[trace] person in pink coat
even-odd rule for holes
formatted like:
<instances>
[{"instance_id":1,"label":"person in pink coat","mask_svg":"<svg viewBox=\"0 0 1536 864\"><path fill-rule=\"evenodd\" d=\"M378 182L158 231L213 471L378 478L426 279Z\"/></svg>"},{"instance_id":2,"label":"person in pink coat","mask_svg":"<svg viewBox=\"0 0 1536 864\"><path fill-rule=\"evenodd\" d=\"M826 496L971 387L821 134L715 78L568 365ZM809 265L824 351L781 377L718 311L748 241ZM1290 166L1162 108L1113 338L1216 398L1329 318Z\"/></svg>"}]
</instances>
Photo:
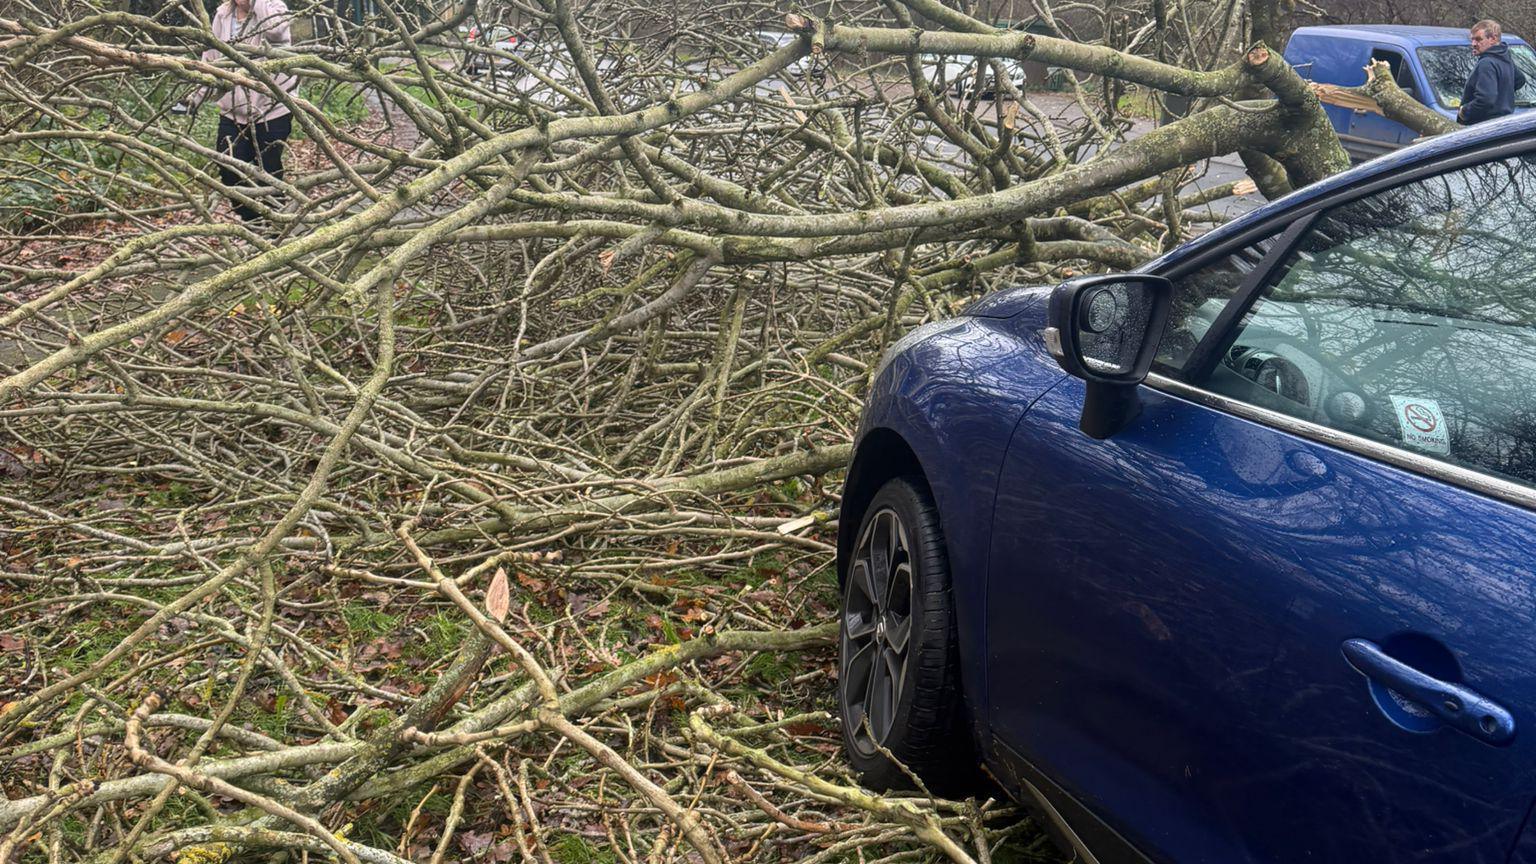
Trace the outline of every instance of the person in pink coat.
<instances>
[{"instance_id":1,"label":"person in pink coat","mask_svg":"<svg viewBox=\"0 0 1536 864\"><path fill-rule=\"evenodd\" d=\"M238 161L259 167L274 178L283 178L283 153L292 129L292 118L288 107L264 88L235 86L218 98L219 121L216 149ZM223 0L212 20L212 33L219 40L235 48L287 46L291 44L291 15L282 0ZM254 178L222 163L219 167L221 181L226 187L245 186ZM259 218L260 214L250 206L235 201L235 210L241 219L248 222ZM294 75L280 74L273 77L280 88L290 92L297 83ZM203 52L203 60L213 62L225 56L217 48Z\"/></svg>"}]
</instances>

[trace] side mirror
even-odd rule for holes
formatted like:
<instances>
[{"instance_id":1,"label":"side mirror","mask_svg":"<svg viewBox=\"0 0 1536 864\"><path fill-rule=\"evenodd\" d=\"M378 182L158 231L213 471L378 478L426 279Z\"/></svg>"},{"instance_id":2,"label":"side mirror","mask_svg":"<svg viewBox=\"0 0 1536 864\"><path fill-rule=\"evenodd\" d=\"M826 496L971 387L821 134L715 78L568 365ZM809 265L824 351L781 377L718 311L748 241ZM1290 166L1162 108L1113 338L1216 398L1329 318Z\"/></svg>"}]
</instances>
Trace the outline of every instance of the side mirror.
<instances>
[{"instance_id":1,"label":"side mirror","mask_svg":"<svg viewBox=\"0 0 1536 864\"><path fill-rule=\"evenodd\" d=\"M1168 318L1173 285L1164 277L1142 274L1113 274L1078 278L1059 285L1050 298L1044 335L1045 345L1066 373L1088 382L1080 429L1094 439L1106 439L1121 429L1141 411L1137 388L1149 371Z\"/></svg>"}]
</instances>

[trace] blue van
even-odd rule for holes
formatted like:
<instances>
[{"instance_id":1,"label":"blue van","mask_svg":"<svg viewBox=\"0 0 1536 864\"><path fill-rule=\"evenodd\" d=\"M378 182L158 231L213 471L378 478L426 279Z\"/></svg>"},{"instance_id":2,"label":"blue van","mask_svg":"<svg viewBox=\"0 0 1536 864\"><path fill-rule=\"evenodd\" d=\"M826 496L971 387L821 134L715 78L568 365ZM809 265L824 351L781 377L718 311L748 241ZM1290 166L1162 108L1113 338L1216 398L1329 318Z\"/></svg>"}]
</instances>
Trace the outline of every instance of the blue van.
<instances>
[{"instance_id":1,"label":"blue van","mask_svg":"<svg viewBox=\"0 0 1536 864\"><path fill-rule=\"evenodd\" d=\"M1436 112L1454 121L1466 81L1474 64L1466 28L1384 25L1305 26L1294 31L1283 55L1305 80L1343 86L1357 86L1366 83L1365 67L1370 61L1383 60L1391 67L1398 85ZM1372 111L1324 103L1325 110L1351 158L1359 162L1397 149L1419 137L1416 131ZM1536 107L1536 52L1520 38L1507 33L1503 37L1512 59L1525 74L1529 83L1516 94L1517 113Z\"/></svg>"}]
</instances>

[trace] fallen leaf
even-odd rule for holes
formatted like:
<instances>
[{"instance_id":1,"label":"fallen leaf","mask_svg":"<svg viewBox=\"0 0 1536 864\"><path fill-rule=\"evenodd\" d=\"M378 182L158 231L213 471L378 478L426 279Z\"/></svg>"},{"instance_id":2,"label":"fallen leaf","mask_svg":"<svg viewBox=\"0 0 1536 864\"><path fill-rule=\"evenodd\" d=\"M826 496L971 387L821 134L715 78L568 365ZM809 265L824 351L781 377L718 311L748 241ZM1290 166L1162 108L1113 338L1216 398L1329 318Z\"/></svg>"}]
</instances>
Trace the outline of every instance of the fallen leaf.
<instances>
[{"instance_id":1,"label":"fallen leaf","mask_svg":"<svg viewBox=\"0 0 1536 864\"><path fill-rule=\"evenodd\" d=\"M347 719L348 713L346 707L333 697L328 700L325 706L325 710L328 718L333 724L339 725Z\"/></svg>"},{"instance_id":2,"label":"fallen leaf","mask_svg":"<svg viewBox=\"0 0 1536 864\"><path fill-rule=\"evenodd\" d=\"M815 523L816 519L815 513L800 517L784 522L776 528L777 532L783 535L789 535Z\"/></svg>"},{"instance_id":3,"label":"fallen leaf","mask_svg":"<svg viewBox=\"0 0 1536 864\"><path fill-rule=\"evenodd\" d=\"M492 833L487 831L463 831L457 837L457 842L464 851L473 857L477 857L486 851L490 846L494 838Z\"/></svg>"},{"instance_id":4,"label":"fallen leaf","mask_svg":"<svg viewBox=\"0 0 1536 864\"><path fill-rule=\"evenodd\" d=\"M658 689L665 687L680 680L680 676L675 672L663 670L643 678L644 682Z\"/></svg>"},{"instance_id":5,"label":"fallen leaf","mask_svg":"<svg viewBox=\"0 0 1536 864\"><path fill-rule=\"evenodd\" d=\"M7 633L0 633L0 651L21 651L25 646L25 641L18 636Z\"/></svg>"},{"instance_id":6,"label":"fallen leaf","mask_svg":"<svg viewBox=\"0 0 1536 864\"><path fill-rule=\"evenodd\" d=\"M499 623L505 622L510 608L510 596L507 576L504 568L498 568L487 591L486 606L491 617Z\"/></svg>"},{"instance_id":7,"label":"fallen leaf","mask_svg":"<svg viewBox=\"0 0 1536 864\"><path fill-rule=\"evenodd\" d=\"M786 724L783 728L785 732L798 738L819 735L824 735L836 731L820 721L811 720Z\"/></svg>"}]
</instances>

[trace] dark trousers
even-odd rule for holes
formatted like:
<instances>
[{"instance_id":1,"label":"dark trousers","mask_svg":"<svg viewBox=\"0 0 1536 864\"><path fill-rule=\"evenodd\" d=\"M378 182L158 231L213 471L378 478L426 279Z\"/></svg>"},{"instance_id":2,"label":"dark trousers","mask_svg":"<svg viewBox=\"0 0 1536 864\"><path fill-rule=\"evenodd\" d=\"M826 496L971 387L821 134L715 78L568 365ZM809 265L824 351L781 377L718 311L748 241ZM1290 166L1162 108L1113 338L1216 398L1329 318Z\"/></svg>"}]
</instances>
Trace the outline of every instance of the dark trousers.
<instances>
[{"instance_id":1,"label":"dark trousers","mask_svg":"<svg viewBox=\"0 0 1536 864\"><path fill-rule=\"evenodd\" d=\"M282 157L286 142L292 131L292 115L284 115L264 123L240 124L221 114L219 121L216 148L220 153L230 155L236 160L259 166L268 174L280 180L283 176ZM221 182L227 187L244 186L250 182L250 178L221 164L219 170ZM243 221L258 219L258 213L247 205L236 203L235 210Z\"/></svg>"}]
</instances>

